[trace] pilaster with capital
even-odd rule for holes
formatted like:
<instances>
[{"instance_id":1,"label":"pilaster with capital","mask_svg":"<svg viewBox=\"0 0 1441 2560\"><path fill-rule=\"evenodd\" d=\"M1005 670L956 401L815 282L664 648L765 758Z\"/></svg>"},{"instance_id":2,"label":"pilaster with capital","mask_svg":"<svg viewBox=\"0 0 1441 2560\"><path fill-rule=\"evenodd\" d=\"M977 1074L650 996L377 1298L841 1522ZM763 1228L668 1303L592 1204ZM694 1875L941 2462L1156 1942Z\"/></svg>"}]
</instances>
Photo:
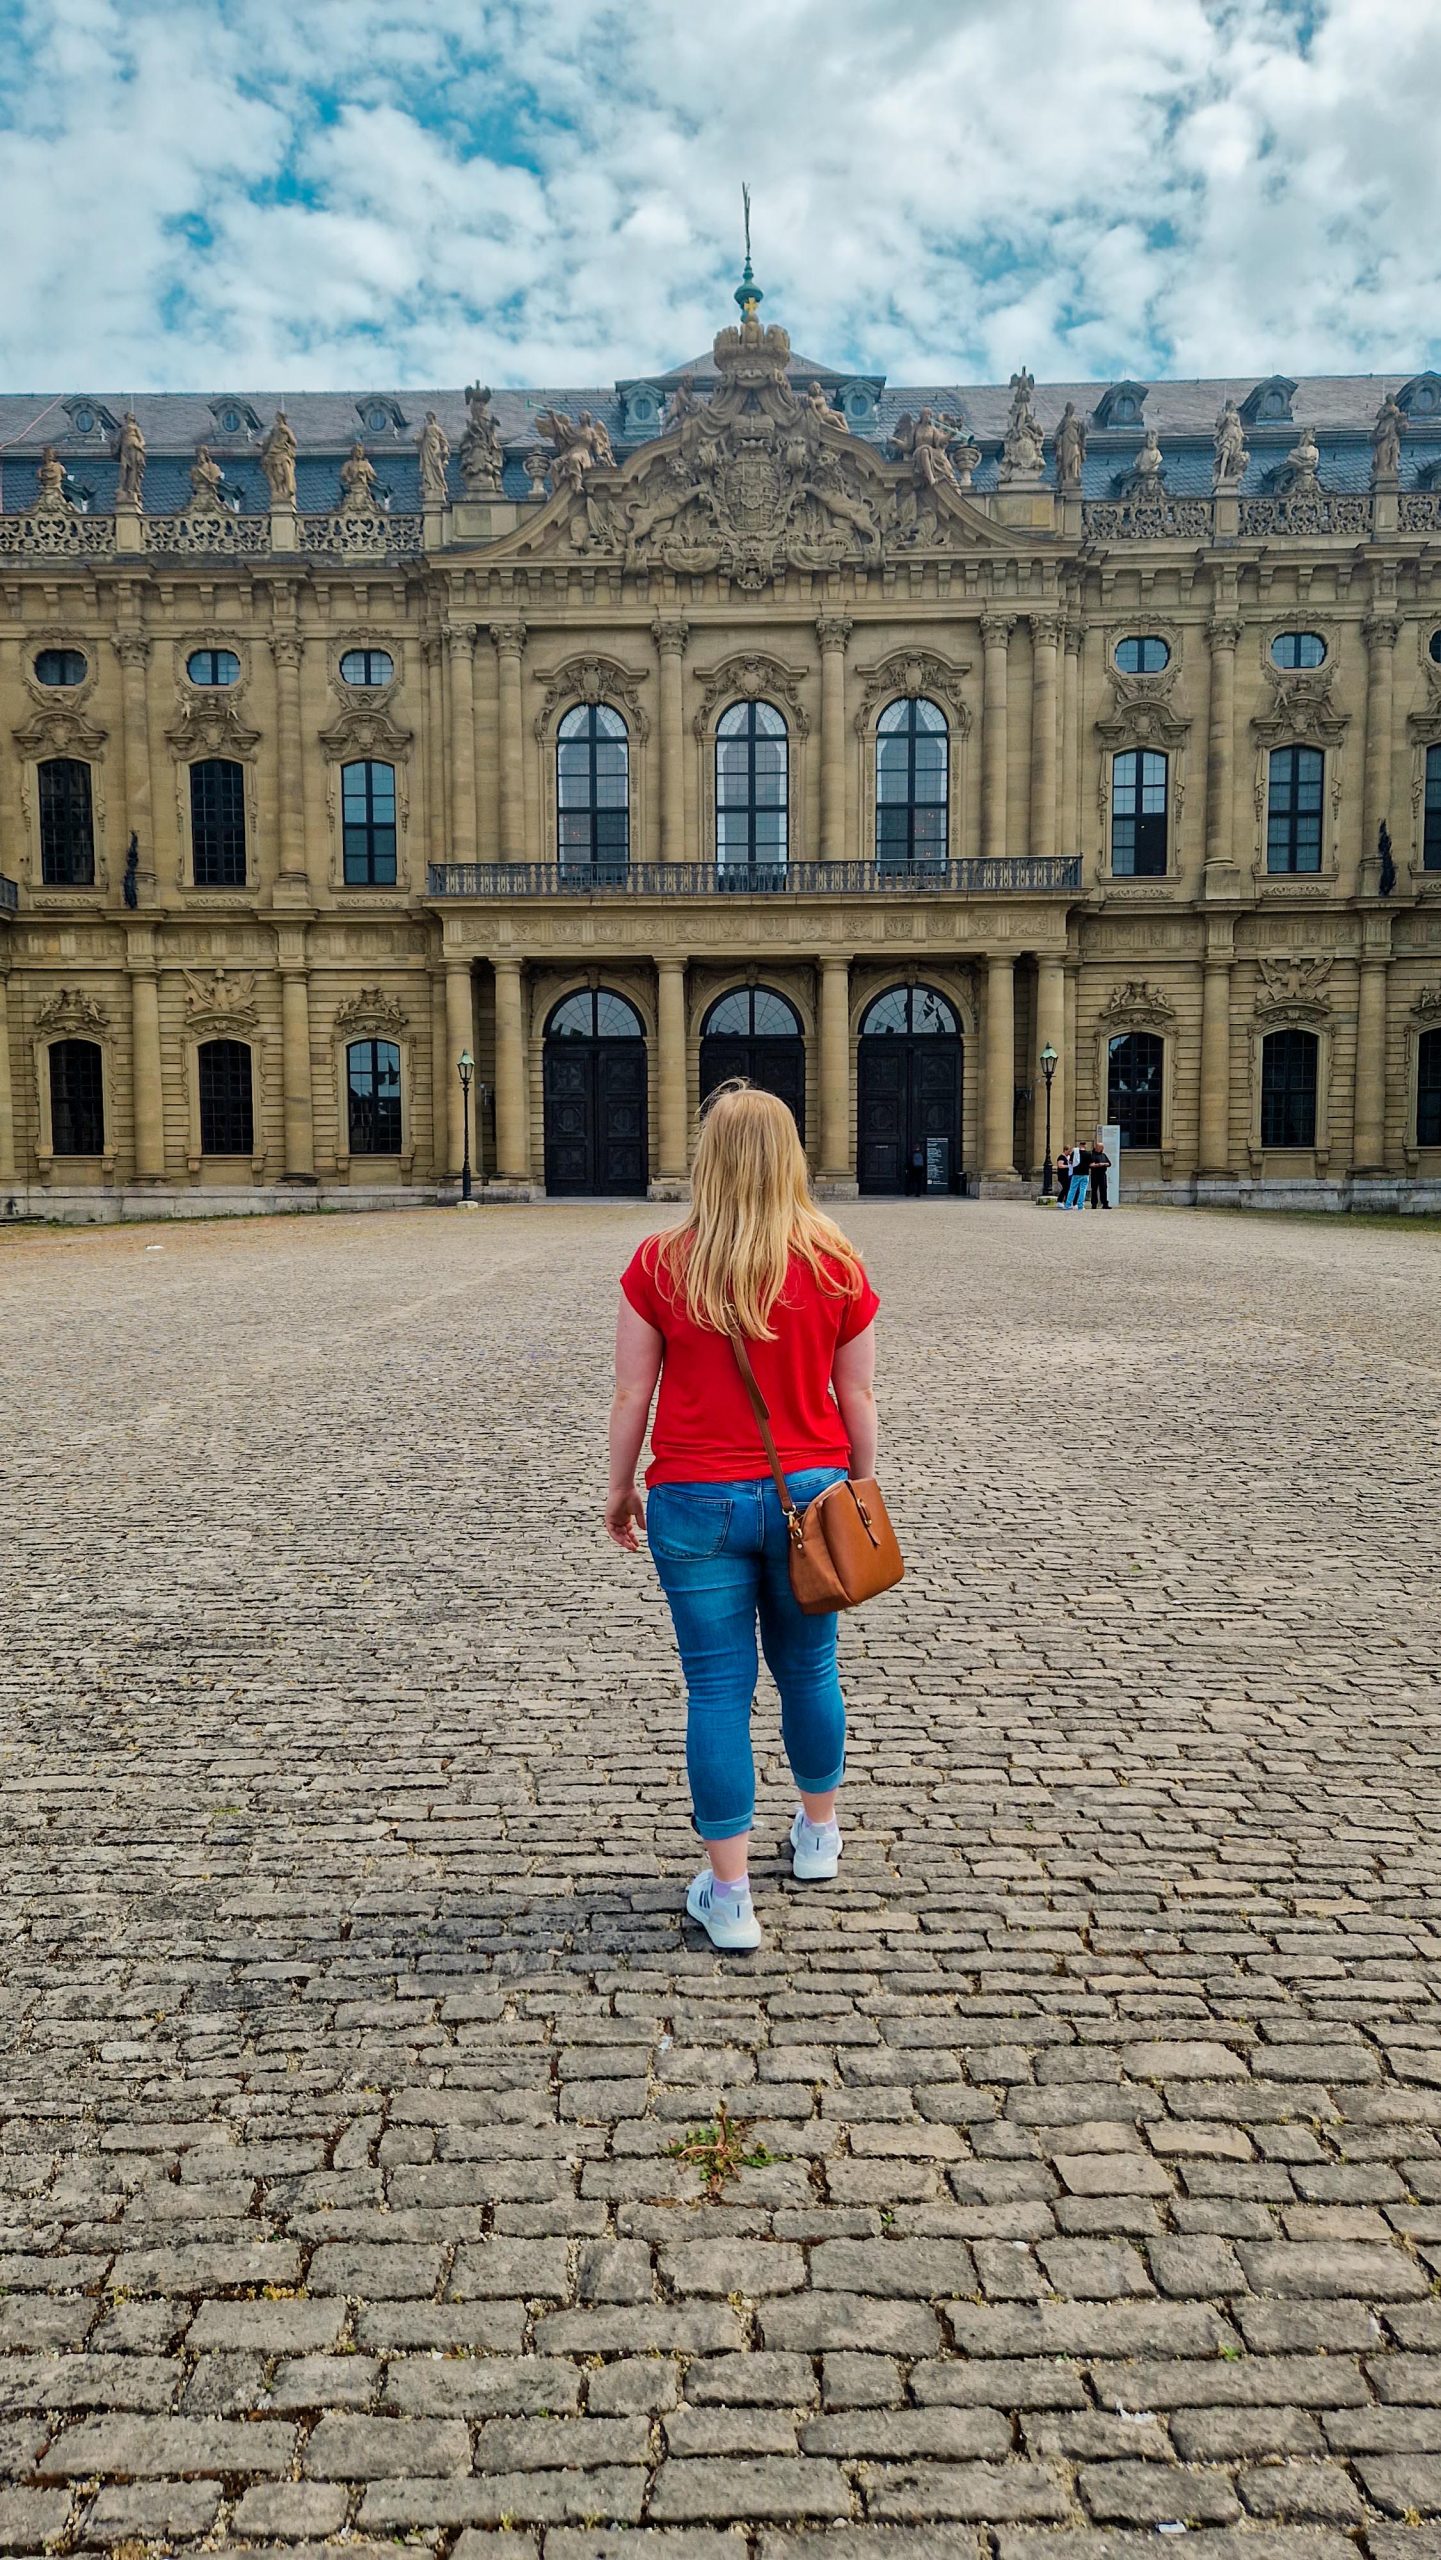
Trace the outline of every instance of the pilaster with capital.
<instances>
[{"instance_id":1,"label":"pilaster with capital","mask_svg":"<svg viewBox=\"0 0 1441 2560\"><path fill-rule=\"evenodd\" d=\"M166 1172L158 972L155 926L148 923L129 927L126 938L126 960L130 979L132 1104L134 1128L134 1168L137 1184L163 1181Z\"/></svg>"},{"instance_id":2,"label":"pilaster with capital","mask_svg":"<svg viewBox=\"0 0 1441 2560\"><path fill-rule=\"evenodd\" d=\"M528 1087L521 961L517 958L498 957L495 962L496 1118L497 1180L506 1183L526 1184L529 1179Z\"/></svg>"},{"instance_id":3,"label":"pilaster with capital","mask_svg":"<svg viewBox=\"0 0 1441 2560\"><path fill-rule=\"evenodd\" d=\"M1378 841L1380 826L1390 818L1394 711L1394 654L1400 626L1396 613L1380 609L1362 624L1368 652L1365 741L1365 773L1363 803L1360 884L1363 890L1375 891L1378 877Z\"/></svg>"},{"instance_id":4,"label":"pilaster with capital","mask_svg":"<svg viewBox=\"0 0 1441 2560\"><path fill-rule=\"evenodd\" d=\"M659 1112L658 1182L668 1185L683 1184L687 1168L687 1091L686 960L669 954L657 962L658 990L657 1013L658 1039L657 1077Z\"/></svg>"},{"instance_id":5,"label":"pilaster with capital","mask_svg":"<svg viewBox=\"0 0 1441 2560\"><path fill-rule=\"evenodd\" d=\"M1057 853L1057 721L1059 620L1054 614L1032 614L1031 631L1033 653L1031 723L1029 845L1031 853L1048 857Z\"/></svg>"},{"instance_id":6,"label":"pilaster with capital","mask_svg":"<svg viewBox=\"0 0 1441 2560\"><path fill-rule=\"evenodd\" d=\"M279 850L279 880L292 894L307 885L306 836L304 812L305 777L302 741L301 683L303 642L297 630L282 627L272 631L271 650L275 673L277 760L277 838ZM323 892L325 884L325 847L317 847Z\"/></svg>"},{"instance_id":7,"label":"pilaster with capital","mask_svg":"<svg viewBox=\"0 0 1441 2560\"><path fill-rule=\"evenodd\" d=\"M451 805L450 857L457 862L474 863L477 859L474 680L474 630L469 624L448 624L446 634L450 721Z\"/></svg>"},{"instance_id":8,"label":"pilaster with capital","mask_svg":"<svg viewBox=\"0 0 1441 2560\"><path fill-rule=\"evenodd\" d=\"M149 732L149 705L146 672L151 653L150 639L137 630L129 629L118 632L114 645L122 670L122 723L126 795L125 832L136 834L138 882L153 892L156 875L153 814L153 786Z\"/></svg>"},{"instance_id":9,"label":"pilaster with capital","mask_svg":"<svg viewBox=\"0 0 1441 2560\"><path fill-rule=\"evenodd\" d=\"M651 626L659 661L660 860L678 863L686 858L684 799L685 749L683 698L683 675L688 626L683 620L657 615Z\"/></svg>"},{"instance_id":10,"label":"pilaster with capital","mask_svg":"<svg viewBox=\"0 0 1441 2560\"><path fill-rule=\"evenodd\" d=\"M818 618L816 629L821 652L822 701L821 746L820 848L822 860L839 861L846 858L845 817L845 649L853 624L844 616L828 615Z\"/></svg>"},{"instance_id":11,"label":"pilaster with capital","mask_svg":"<svg viewBox=\"0 0 1441 2560\"><path fill-rule=\"evenodd\" d=\"M1048 1044L1057 1054L1052 1080L1050 1118L1052 1154L1068 1138L1070 1080L1066 1018L1066 973L1062 958L1043 956L1038 960L1035 1080L1037 1084L1037 1132L1043 1142L1046 1124L1044 1081L1038 1064L1040 1051Z\"/></svg>"},{"instance_id":12,"label":"pilaster with capital","mask_svg":"<svg viewBox=\"0 0 1441 2560\"><path fill-rule=\"evenodd\" d=\"M448 1099L448 1141L445 1179L460 1181L465 1153L467 1100L457 1067L462 1054L473 1051L475 1034L472 972L470 962L447 954L445 981L446 1013L446 1088Z\"/></svg>"},{"instance_id":13,"label":"pilaster with capital","mask_svg":"<svg viewBox=\"0 0 1441 2560\"><path fill-rule=\"evenodd\" d=\"M1203 965L1199 1112L1199 1176L1224 1177L1231 1171L1230 1125L1231 993L1235 955L1233 922L1230 917L1212 919Z\"/></svg>"},{"instance_id":14,"label":"pilaster with capital","mask_svg":"<svg viewBox=\"0 0 1441 2560\"><path fill-rule=\"evenodd\" d=\"M1210 652L1210 685L1207 745L1206 819L1206 866L1219 886L1224 884L1220 876L1234 865L1234 801L1235 659L1242 628L1240 621L1224 615L1211 620L1207 633Z\"/></svg>"},{"instance_id":15,"label":"pilaster with capital","mask_svg":"<svg viewBox=\"0 0 1441 2560\"><path fill-rule=\"evenodd\" d=\"M492 623L489 630L498 656L498 736L500 857L507 861L520 861L526 858L524 791L524 749L522 703L522 665L527 633L522 621Z\"/></svg>"},{"instance_id":16,"label":"pilaster with capital","mask_svg":"<svg viewBox=\"0 0 1441 2560\"><path fill-rule=\"evenodd\" d=\"M7 989L9 963L8 954L0 953L0 1186L14 1183L16 1176L16 1150Z\"/></svg>"},{"instance_id":17,"label":"pilaster with capital","mask_svg":"<svg viewBox=\"0 0 1441 2560\"><path fill-rule=\"evenodd\" d=\"M1064 653L1062 686L1061 851L1076 851L1081 842L1079 825L1081 656L1085 635L1085 625L1069 619L1064 628Z\"/></svg>"},{"instance_id":18,"label":"pilaster with capital","mask_svg":"<svg viewBox=\"0 0 1441 2560\"><path fill-rule=\"evenodd\" d=\"M986 971L986 1013L984 1033L983 1179L987 1184L1015 1182L1014 1143L1015 1099L1015 1010L1014 961L1010 953L990 955Z\"/></svg>"},{"instance_id":19,"label":"pilaster with capital","mask_svg":"<svg viewBox=\"0 0 1441 2560\"><path fill-rule=\"evenodd\" d=\"M1386 1065L1388 1026L1388 982L1391 947L1391 916L1386 910L1366 912L1362 918L1363 943L1359 957L1356 1027L1356 1046L1351 1171L1356 1174L1377 1174L1386 1171Z\"/></svg>"},{"instance_id":20,"label":"pilaster with capital","mask_svg":"<svg viewBox=\"0 0 1441 2560\"><path fill-rule=\"evenodd\" d=\"M988 611L981 619L983 661L982 768L982 853L990 858L1003 859L1006 853L1008 680L1009 641L1016 617Z\"/></svg>"},{"instance_id":21,"label":"pilaster with capital","mask_svg":"<svg viewBox=\"0 0 1441 2560\"><path fill-rule=\"evenodd\" d=\"M289 1183L312 1184L316 1178L307 932L304 922L297 920L277 924L277 964L281 979L284 1178Z\"/></svg>"},{"instance_id":22,"label":"pilaster with capital","mask_svg":"<svg viewBox=\"0 0 1441 2560\"><path fill-rule=\"evenodd\" d=\"M848 957L825 952L820 961L819 1021L820 1177L833 1189L849 1191L855 1187L855 1172L851 1143L850 963Z\"/></svg>"}]
</instances>

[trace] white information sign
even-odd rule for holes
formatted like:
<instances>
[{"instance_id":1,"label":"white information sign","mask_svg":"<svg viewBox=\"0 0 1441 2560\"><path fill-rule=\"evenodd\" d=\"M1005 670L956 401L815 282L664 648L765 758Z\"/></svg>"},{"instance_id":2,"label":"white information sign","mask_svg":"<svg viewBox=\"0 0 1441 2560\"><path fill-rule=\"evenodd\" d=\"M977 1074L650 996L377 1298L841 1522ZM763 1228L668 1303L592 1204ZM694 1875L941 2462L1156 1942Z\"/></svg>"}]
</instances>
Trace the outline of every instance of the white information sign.
<instances>
[{"instance_id":1,"label":"white information sign","mask_svg":"<svg viewBox=\"0 0 1441 2560\"><path fill-rule=\"evenodd\" d=\"M1107 1177L1109 1202L1114 1206L1118 1204L1121 1196L1121 1180L1122 1156L1119 1125L1107 1124L1101 1130L1102 1143L1110 1161Z\"/></svg>"}]
</instances>

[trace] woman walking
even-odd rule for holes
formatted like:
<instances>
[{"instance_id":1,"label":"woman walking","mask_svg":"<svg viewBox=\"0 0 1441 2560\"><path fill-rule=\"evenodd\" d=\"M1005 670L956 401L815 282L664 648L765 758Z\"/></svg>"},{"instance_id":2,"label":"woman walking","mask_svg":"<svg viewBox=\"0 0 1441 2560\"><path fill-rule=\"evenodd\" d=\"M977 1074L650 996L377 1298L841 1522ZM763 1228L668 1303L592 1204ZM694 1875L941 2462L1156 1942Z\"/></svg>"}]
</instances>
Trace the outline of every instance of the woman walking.
<instances>
[{"instance_id":1,"label":"woman walking","mask_svg":"<svg viewBox=\"0 0 1441 2560\"><path fill-rule=\"evenodd\" d=\"M790 1589L786 1524L733 1345L742 1335L770 1415L788 1490L800 1507L847 1474L875 1472L874 1319L879 1303L852 1245L814 1203L792 1113L772 1094L733 1084L714 1095L703 1121L691 1176L692 1210L681 1225L643 1242L622 1277L605 1527L617 1546L634 1551L643 1527L672 1615L688 1691L687 1766L696 1826L710 1857L687 1891L687 1909L721 1949L749 1950L761 1942L746 1870L755 1788L750 1722L760 1643L780 1693L783 1742L800 1799L790 1834L794 1875L804 1881L834 1877L842 1848L835 1803L844 1768L845 1713L837 1668L837 1616L803 1614ZM635 1474L657 1380L659 1389L644 1505Z\"/></svg>"}]
</instances>

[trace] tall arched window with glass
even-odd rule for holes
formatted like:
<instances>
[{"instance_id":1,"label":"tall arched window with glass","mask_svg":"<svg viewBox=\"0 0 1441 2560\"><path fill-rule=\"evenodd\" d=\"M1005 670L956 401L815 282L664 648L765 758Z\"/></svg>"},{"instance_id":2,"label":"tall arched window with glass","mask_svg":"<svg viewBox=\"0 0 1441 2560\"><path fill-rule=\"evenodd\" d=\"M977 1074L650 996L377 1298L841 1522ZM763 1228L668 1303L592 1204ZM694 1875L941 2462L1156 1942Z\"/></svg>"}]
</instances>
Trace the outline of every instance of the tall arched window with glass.
<instances>
[{"instance_id":1,"label":"tall arched window with glass","mask_svg":"<svg viewBox=\"0 0 1441 2560\"><path fill-rule=\"evenodd\" d=\"M1118 1127L1121 1147L1155 1149L1161 1146L1164 1061L1164 1039L1157 1034L1138 1031L1115 1036L1109 1041L1107 1120Z\"/></svg>"},{"instance_id":2,"label":"tall arched window with glass","mask_svg":"<svg viewBox=\"0 0 1441 2560\"><path fill-rule=\"evenodd\" d=\"M251 1049L246 1042L217 1038L199 1045L196 1063L201 1149L204 1156L248 1156L254 1153L254 1121Z\"/></svg>"},{"instance_id":3,"label":"tall arched window with glass","mask_svg":"<svg viewBox=\"0 0 1441 2560\"><path fill-rule=\"evenodd\" d=\"M1422 1033L1417 1043L1417 1100L1416 1143L1419 1148L1441 1148L1441 1028L1433 1028Z\"/></svg>"},{"instance_id":4,"label":"tall arched window with glass","mask_svg":"<svg viewBox=\"0 0 1441 2560\"><path fill-rule=\"evenodd\" d=\"M788 850L788 737L784 716L768 702L748 702L730 707L718 722L716 744L717 869L722 876L784 871Z\"/></svg>"},{"instance_id":5,"label":"tall arched window with glass","mask_svg":"<svg viewBox=\"0 0 1441 2560\"><path fill-rule=\"evenodd\" d=\"M935 869L944 865L947 854L948 800L948 733L945 715L935 703L925 698L905 698L889 705L878 721L876 756L876 856L879 870L894 872Z\"/></svg>"},{"instance_id":6,"label":"tall arched window with glass","mask_svg":"<svg viewBox=\"0 0 1441 2560\"><path fill-rule=\"evenodd\" d=\"M42 884L72 887L93 885L95 875L92 786L89 764L73 758L52 758L38 766L38 801Z\"/></svg>"},{"instance_id":7,"label":"tall arched window with glass","mask_svg":"<svg viewBox=\"0 0 1441 2560\"><path fill-rule=\"evenodd\" d=\"M196 887L239 888L246 883L245 778L243 765L234 759L210 758L190 766L193 882Z\"/></svg>"},{"instance_id":8,"label":"tall arched window with glass","mask_svg":"<svg viewBox=\"0 0 1441 2560\"><path fill-rule=\"evenodd\" d=\"M82 1040L61 1040L50 1044L49 1064L52 1152L59 1157L92 1157L104 1154L103 1058L99 1044Z\"/></svg>"},{"instance_id":9,"label":"tall arched window with glass","mask_svg":"<svg viewBox=\"0 0 1441 2560\"><path fill-rule=\"evenodd\" d=\"M352 1155L398 1155L401 1151L401 1108L400 1053L397 1044L381 1039L364 1039L350 1043L347 1049L348 1146Z\"/></svg>"},{"instance_id":10,"label":"tall arched window with glass","mask_svg":"<svg viewBox=\"0 0 1441 2560\"><path fill-rule=\"evenodd\" d=\"M1286 1028L1268 1035L1262 1043L1261 1146L1270 1149L1311 1149L1315 1144L1318 1087L1319 1043L1316 1035L1298 1028Z\"/></svg>"},{"instance_id":11,"label":"tall arched window with glass","mask_svg":"<svg viewBox=\"0 0 1441 2560\"><path fill-rule=\"evenodd\" d=\"M1428 746L1426 757L1423 826L1423 868L1428 871L1441 871L1441 743Z\"/></svg>"},{"instance_id":12,"label":"tall arched window with glass","mask_svg":"<svg viewBox=\"0 0 1441 2560\"><path fill-rule=\"evenodd\" d=\"M625 873L629 857L628 731L622 715L606 703L579 705L562 719L557 734L557 807L559 864L562 870L615 877Z\"/></svg>"},{"instance_id":13,"label":"tall arched window with glass","mask_svg":"<svg viewBox=\"0 0 1441 2560\"><path fill-rule=\"evenodd\" d=\"M1321 867L1321 852L1324 758L1321 750L1296 744L1272 750L1269 762L1267 844L1267 872L1274 874L1317 873Z\"/></svg>"},{"instance_id":14,"label":"tall arched window with glass","mask_svg":"<svg viewBox=\"0 0 1441 2560\"><path fill-rule=\"evenodd\" d=\"M342 767L342 817L344 878L347 885L395 885L397 874L396 781L394 766L384 762L362 760Z\"/></svg>"},{"instance_id":15,"label":"tall arched window with glass","mask_svg":"<svg viewBox=\"0 0 1441 2560\"><path fill-rule=\"evenodd\" d=\"M1168 759L1164 753L1148 750L1128 750L1115 755L1112 762L1111 871L1119 877L1158 877L1166 874L1168 847Z\"/></svg>"}]
</instances>

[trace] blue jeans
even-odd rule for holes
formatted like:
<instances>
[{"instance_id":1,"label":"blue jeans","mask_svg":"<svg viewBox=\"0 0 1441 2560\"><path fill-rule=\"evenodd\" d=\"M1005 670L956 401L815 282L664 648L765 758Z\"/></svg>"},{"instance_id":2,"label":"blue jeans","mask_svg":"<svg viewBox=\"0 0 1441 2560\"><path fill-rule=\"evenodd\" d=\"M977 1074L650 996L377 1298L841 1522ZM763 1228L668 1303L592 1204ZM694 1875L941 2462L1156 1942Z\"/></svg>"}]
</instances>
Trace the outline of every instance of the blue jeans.
<instances>
[{"instance_id":1,"label":"blue jeans","mask_svg":"<svg viewBox=\"0 0 1441 2560\"><path fill-rule=\"evenodd\" d=\"M844 1761L845 1715L837 1668L836 1614L806 1616L795 1601L789 1583L786 1527L774 1483L769 1479L657 1486L648 1494L646 1527L649 1544L674 1622L688 1694L687 1765L697 1831L708 1841L748 1831L754 1818L755 1782L749 1722L758 1670L757 1634L780 1693L783 1739L793 1776L802 1792L821 1795L840 1784ZM845 1474L842 1468L824 1467L788 1474L787 1484L800 1506Z\"/></svg>"},{"instance_id":2,"label":"blue jeans","mask_svg":"<svg viewBox=\"0 0 1441 2560\"><path fill-rule=\"evenodd\" d=\"M1084 1174L1072 1174L1063 1206L1067 1209L1087 1206L1089 1191L1089 1176Z\"/></svg>"}]
</instances>

